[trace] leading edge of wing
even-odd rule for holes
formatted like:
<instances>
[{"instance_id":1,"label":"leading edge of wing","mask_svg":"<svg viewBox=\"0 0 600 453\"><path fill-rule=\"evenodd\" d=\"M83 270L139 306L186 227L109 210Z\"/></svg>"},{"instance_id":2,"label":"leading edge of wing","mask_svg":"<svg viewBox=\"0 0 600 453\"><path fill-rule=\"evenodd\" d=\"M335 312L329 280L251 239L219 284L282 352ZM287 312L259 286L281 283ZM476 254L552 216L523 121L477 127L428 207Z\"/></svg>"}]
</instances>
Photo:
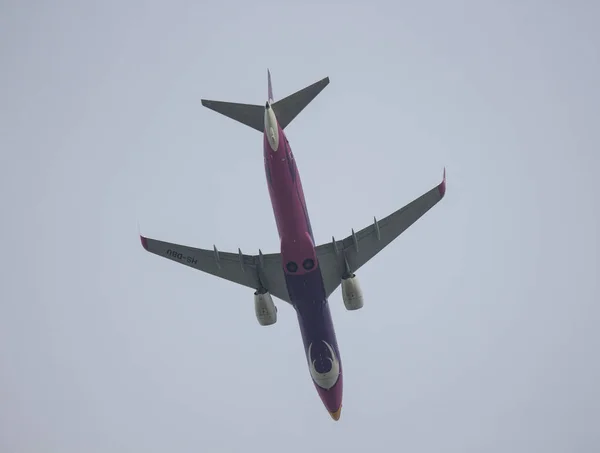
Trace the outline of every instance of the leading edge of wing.
<instances>
[{"instance_id":1,"label":"leading edge of wing","mask_svg":"<svg viewBox=\"0 0 600 453\"><path fill-rule=\"evenodd\" d=\"M140 234L140 241L146 251L170 260L255 290L267 289L273 296L291 304L288 294L282 267L280 254L263 254L259 251L258 255L244 255L239 248L237 253L225 252L218 250L215 245L212 250L196 248L163 241L147 237Z\"/></svg>"}]
</instances>

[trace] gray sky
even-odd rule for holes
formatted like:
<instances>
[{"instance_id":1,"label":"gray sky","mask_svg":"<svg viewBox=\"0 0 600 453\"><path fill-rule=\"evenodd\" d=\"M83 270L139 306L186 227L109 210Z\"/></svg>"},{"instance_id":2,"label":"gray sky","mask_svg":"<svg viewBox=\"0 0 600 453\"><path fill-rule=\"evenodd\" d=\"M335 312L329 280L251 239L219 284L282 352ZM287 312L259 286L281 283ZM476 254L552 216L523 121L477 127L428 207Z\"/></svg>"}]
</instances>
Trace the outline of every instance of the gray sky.
<instances>
[{"instance_id":1,"label":"gray sky","mask_svg":"<svg viewBox=\"0 0 600 453\"><path fill-rule=\"evenodd\" d=\"M600 449L599 266L598 150L600 123L598 7L590 2L506 1L314 3L218 2L73 2L2 2L0 9L1 89L0 195L5 216L0 311L0 452L237 452L369 451L373 448L415 452L595 452ZM251 291L144 252L138 239L137 221L145 235L191 245L252 253L278 251L278 239L263 171L261 135L200 105L200 98L256 103L266 100L266 67L272 70L275 98L281 98L327 75L332 82L287 130L302 178L317 242L342 237L399 208L438 183L446 165L449 180L446 198L358 273L366 299L364 310L346 313L338 289L330 299L345 371L344 406L340 422L331 421L311 382L294 311L280 302L279 321L273 328L260 328L254 315Z\"/></svg>"}]
</instances>

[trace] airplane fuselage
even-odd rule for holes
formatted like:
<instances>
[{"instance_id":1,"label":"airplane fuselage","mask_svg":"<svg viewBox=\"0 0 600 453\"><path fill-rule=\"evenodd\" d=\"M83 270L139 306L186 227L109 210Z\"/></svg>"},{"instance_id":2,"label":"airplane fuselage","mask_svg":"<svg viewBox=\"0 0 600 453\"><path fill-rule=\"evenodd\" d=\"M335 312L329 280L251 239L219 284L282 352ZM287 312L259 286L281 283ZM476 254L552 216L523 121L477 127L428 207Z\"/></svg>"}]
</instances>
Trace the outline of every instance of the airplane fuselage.
<instances>
[{"instance_id":1,"label":"airplane fuselage","mask_svg":"<svg viewBox=\"0 0 600 453\"><path fill-rule=\"evenodd\" d=\"M330 414L335 420L339 419L342 402L343 385L341 359L322 276L316 254L315 244L300 177L294 156L284 131L279 125L269 103L265 107L264 150L264 160L267 182L281 245L282 264L289 296L296 311L310 373L320 397Z\"/></svg>"}]
</instances>

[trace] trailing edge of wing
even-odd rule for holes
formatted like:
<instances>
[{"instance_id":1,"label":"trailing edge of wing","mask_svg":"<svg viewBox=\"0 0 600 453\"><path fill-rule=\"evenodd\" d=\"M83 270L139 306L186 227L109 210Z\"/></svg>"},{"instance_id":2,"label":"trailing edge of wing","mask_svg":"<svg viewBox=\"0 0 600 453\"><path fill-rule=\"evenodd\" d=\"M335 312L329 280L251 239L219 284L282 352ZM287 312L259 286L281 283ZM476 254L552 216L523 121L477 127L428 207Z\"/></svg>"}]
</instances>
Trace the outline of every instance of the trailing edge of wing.
<instances>
[{"instance_id":1,"label":"trailing edge of wing","mask_svg":"<svg viewBox=\"0 0 600 453\"><path fill-rule=\"evenodd\" d=\"M333 239L330 243L319 245L317 249L317 255L323 276L326 293L328 298L341 283L342 277L347 273L352 274L365 264L420 218L444 197L446 188L446 177L444 168L444 175L441 183L410 203L381 220L374 219L373 224L351 235L340 241Z\"/></svg>"},{"instance_id":2,"label":"trailing edge of wing","mask_svg":"<svg viewBox=\"0 0 600 453\"><path fill-rule=\"evenodd\" d=\"M201 249L140 236L143 247L149 252L201 271L256 290L266 289L274 296L286 302L291 303L288 294L282 267L280 254L261 254L253 256L242 254L241 249L236 253L218 251L215 246L213 250Z\"/></svg>"}]
</instances>

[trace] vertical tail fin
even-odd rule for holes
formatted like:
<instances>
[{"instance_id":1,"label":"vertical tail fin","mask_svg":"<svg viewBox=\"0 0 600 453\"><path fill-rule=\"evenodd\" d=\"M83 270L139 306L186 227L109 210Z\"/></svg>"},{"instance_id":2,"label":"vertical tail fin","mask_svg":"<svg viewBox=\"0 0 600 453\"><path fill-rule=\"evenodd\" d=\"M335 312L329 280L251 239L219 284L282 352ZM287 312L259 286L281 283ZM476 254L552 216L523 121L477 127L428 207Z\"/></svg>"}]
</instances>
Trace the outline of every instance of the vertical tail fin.
<instances>
[{"instance_id":1,"label":"vertical tail fin","mask_svg":"<svg viewBox=\"0 0 600 453\"><path fill-rule=\"evenodd\" d=\"M268 100L271 104L272 103L274 99L273 97L272 86L270 70L268 69Z\"/></svg>"}]
</instances>

